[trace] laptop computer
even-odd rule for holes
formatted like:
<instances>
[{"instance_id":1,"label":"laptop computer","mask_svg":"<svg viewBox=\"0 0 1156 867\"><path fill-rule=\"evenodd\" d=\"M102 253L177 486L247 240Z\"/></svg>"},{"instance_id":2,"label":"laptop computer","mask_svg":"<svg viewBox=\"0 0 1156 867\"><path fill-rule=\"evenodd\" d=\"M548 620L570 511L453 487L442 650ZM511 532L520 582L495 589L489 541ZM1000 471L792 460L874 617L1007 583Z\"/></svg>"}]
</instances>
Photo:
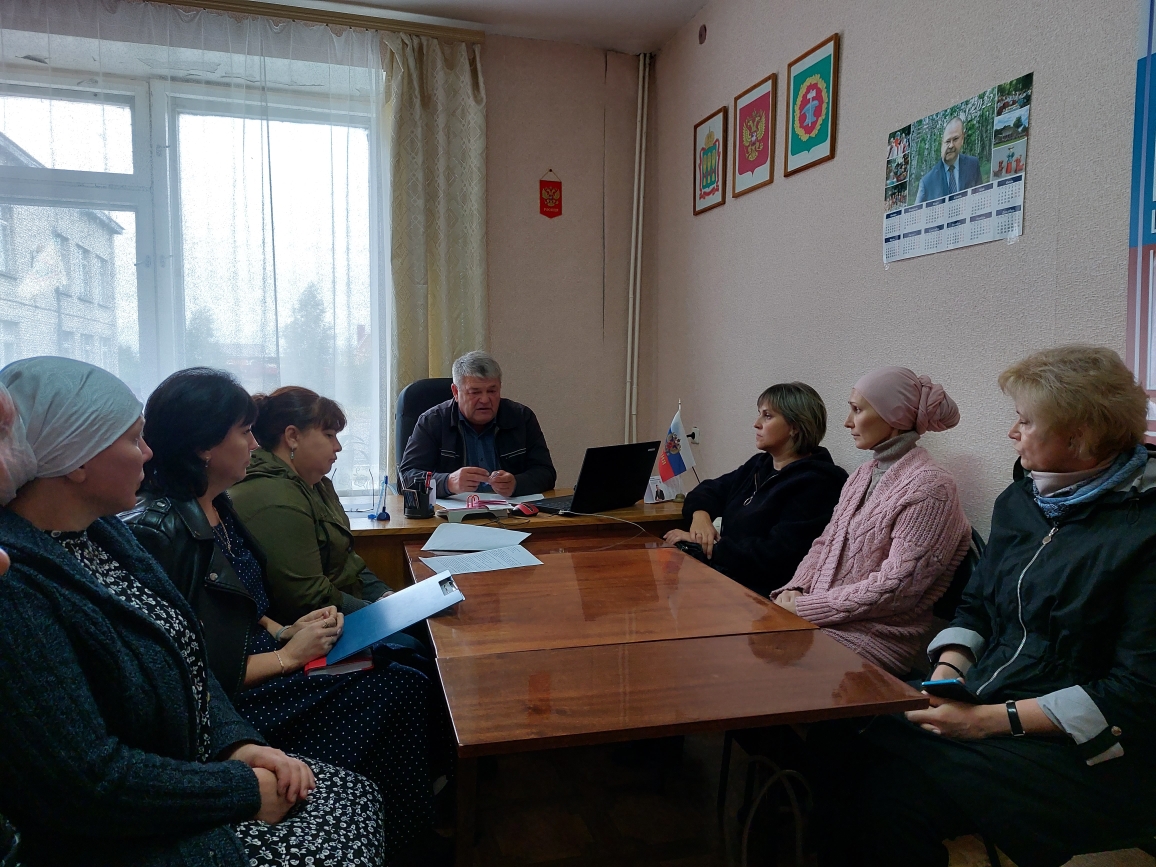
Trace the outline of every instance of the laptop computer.
<instances>
[{"instance_id":1,"label":"laptop computer","mask_svg":"<svg viewBox=\"0 0 1156 867\"><path fill-rule=\"evenodd\" d=\"M572 495L534 501L533 505L543 512L558 514L591 514L631 506L643 497L658 454L660 441L590 448L586 450L580 474Z\"/></svg>"}]
</instances>

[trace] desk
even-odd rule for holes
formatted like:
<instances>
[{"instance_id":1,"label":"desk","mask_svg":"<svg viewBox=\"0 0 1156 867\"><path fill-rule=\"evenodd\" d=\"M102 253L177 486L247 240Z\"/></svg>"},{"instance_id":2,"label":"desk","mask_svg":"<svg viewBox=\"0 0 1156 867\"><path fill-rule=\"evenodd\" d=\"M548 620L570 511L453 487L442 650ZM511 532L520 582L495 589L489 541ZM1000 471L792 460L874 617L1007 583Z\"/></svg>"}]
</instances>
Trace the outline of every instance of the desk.
<instances>
[{"instance_id":1,"label":"desk","mask_svg":"<svg viewBox=\"0 0 1156 867\"><path fill-rule=\"evenodd\" d=\"M609 550L590 549L592 544L604 547L606 539L532 538L524 544L542 561L542 565L454 576L466 599L449 612L427 620L438 659L488 654L791 630L814 630L812 625L672 547L630 540ZM435 573L418 558L431 555L414 542L405 547L414 580L423 580ZM565 553L543 553L565 547Z\"/></svg>"},{"instance_id":2,"label":"desk","mask_svg":"<svg viewBox=\"0 0 1156 867\"><path fill-rule=\"evenodd\" d=\"M523 544L543 561L541 566L454 576L467 599L454 610L428 621L458 747L457 864L468 865L473 857L477 758L486 755L904 711L928 706L926 698L802 620L677 550L659 545L652 537L597 537L559 534L531 537ZM415 581L434 574L420 560L420 543L410 543L404 550Z\"/></svg>"},{"instance_id":3,"label":"desk","mask_svg":"<svg viewBox=\"0 0 1156 867\"><path fill-rule=\"evenodd\" d=\"M816 629L565 648L527 652L438 658L437 662L452 715L460 758L654 737L899 712L928 706L926 698Z\"/></svg>"},{"instance_id":4,"label":"desk","mask_svg":"<svg viewBox=\"0 0 1156 867\"><path fill-rule=\"evenodd\" d=\"M394 589L400 589L410 581L404 550L406 543L427 539L438 525L446 522L443 518L411 519L404 517L401 496L387 495L386 508L392 519L387 522L370 521L363 513L349 513L356 551L382 580ZM511 528L532 532L538 537L560 534L573 538L636 533L638 529L623 521L644 525L648 532L659 537L670 529L682 526L681 503L668 502L655 504L638 504L608 513L611 517L566 517L542 513L528 519L517 517L502 518L502 523ZM546 492L545 497L570 494L569 488Z\"/></svg>"}]
</instances>

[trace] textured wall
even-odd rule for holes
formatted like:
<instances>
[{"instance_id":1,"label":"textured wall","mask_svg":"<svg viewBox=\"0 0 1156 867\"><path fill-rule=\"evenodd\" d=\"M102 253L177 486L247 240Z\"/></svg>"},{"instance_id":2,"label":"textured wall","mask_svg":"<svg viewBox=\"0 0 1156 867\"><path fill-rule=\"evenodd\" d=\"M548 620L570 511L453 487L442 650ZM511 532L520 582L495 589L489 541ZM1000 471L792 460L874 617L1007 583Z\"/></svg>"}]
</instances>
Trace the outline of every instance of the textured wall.
<instances>
[{"instance_id":1,"label":"textured wall","mask_svg":"<svg viewBox=\"0 0 1156 867\"><path fill-rule=\"evenodd\" d=\"M1038 348L1079 339L1124 349L1127 233L1137 5L1127 0L1088 5L1074 0L954 3L762 0L715 0L665 46L657 59L652 106L645 241L642 433L661 435L681 396L685 423L703 427L704 444L695 450L704 476L731 469L752 452L753 401L765 385L799 378L814 385L826 400L832 423L825 443L840 464L851 470L865 459L841 427L850 388L862 372L884 364L906 365L943 383L960 406L964 421L952 432L927 435L923 443L958 479L967 513L986 534L993 499L1008 482L1014 455L1005 434L1014 413L994 381L1005 365ZM898 127L1028 71L1035 71L1024 232L1018 243L995 242L883 266L881 244L885 135ZM780 73L775 183L699 217L691 216L691 141L693 124L772 71ZM781 177L786 63L835 31L843 34L836 160L785 179ZM700 47L696 31L705 22L709 40Z\"/></svg>"},{"instance_id":2,"label":"textured wall","mask_svg":"<svg viewBox=\"0 0 1156 867\"><path fill-rule=\"evenodd\" d=\"M487 220L491 350L504 368L503 395L532 406L542 424L558 470L560 486L575 482L585 447L622 442L625 368L626 310L636 117L637 58L563 43L488 36L482 57L487 94ZM549 220L538 213L538 180L551 167L563 182L563 215Z\"/></svg>"}]
</instances>

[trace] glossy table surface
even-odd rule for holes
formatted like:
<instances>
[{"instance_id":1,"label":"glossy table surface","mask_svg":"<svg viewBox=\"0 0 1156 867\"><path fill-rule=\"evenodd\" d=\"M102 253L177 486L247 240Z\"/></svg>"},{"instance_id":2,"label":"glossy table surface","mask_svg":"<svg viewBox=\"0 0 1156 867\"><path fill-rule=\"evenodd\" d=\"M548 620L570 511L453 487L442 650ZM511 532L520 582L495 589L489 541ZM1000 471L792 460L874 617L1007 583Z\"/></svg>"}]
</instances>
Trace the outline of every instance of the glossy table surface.
<instances>
[{"instance_id":1,"label":"glossy table surface","mask_svg":"<svg viewBox=\"0 0 1156 867\"><path fill-rule=\"evenodd\" d=\"M437 661L462 757L531 750L650 737L899 712L928 706L926 698L816 629L781 632L563 648L533 652L441 657Z\"/></svg>"},{"instance_id":2,"label":"glossy table surface","mask_svg":"<svg viewBox=\"0 0 1156 867\"><path fill-rule=\"evenodd\" d=\"M543 565L454 576L466 599L451 610L428 621L438 658L726 635L815 629L815 627L674 548L657 546L652 536L635 539L529 539L524 545L541 560ZM414 580L423 580L435 573L418 558L431 555L414 542L405 548ZM543 553L562 548L566 553Z\"/></svg>"},{"instance_id":3,"label":"glossy table surface","mask_svg":"<svg viewBox=\"0 0 1156 867\"><path fill-rule=\"evenodd\" d=\"M524 522L526 530L572 530L577 528L618 523L622 521L641 523L680 521L682 513L682 503L669 502L654 504L645 504L640 502L632 506L608 512L607 517L595 516L561 516L542 513L527 519L510 516L502 519L503 524L513 525ZM354 537L398 536L412 538L427 538L438 525L445 522L444 518L414 519L404 517L401 496L387 495L386 509L391 517L389 521L382 522L371 520L362 513L348 513ZM571 489L559 489L545 493L546 497L568 495ZM470 518L471 523L484 522L484 519Z\"/></svg>"}]
</instances>

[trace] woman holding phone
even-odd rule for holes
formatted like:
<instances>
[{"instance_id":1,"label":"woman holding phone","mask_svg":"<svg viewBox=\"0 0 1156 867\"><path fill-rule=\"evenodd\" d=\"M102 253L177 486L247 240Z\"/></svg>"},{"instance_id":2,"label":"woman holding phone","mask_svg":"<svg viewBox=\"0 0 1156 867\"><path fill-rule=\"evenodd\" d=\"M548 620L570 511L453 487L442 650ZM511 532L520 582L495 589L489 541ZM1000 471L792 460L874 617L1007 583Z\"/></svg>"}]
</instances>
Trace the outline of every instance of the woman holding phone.
<instances>
[{"instance_id":1,"label":"woman holding phone","mask_svg":"<svg viewBox=\"0 0 1156 867\"><path fill-rule=\"evenodd\" d=\"M808 742L829 764L822 864L947 865L946 839L979 832L1022 867L1058 866L1078 854L1134 846L1144 835L1151 841L1156 821L1156 571L1156 450L1144 446L1149 398L1118 355L1108 348L1076 345L1044 350L1011 366L999 376L999 387L1015 401L1015 416L1009 435L1018 454L1014 480L995 502L990 539L950 626L936 636L928 648L934 679L958 681L970 702L932 696L930 708L895 717L880 717L852 734L830 726L815 727Z\"/></svg>"}]
</instances>

